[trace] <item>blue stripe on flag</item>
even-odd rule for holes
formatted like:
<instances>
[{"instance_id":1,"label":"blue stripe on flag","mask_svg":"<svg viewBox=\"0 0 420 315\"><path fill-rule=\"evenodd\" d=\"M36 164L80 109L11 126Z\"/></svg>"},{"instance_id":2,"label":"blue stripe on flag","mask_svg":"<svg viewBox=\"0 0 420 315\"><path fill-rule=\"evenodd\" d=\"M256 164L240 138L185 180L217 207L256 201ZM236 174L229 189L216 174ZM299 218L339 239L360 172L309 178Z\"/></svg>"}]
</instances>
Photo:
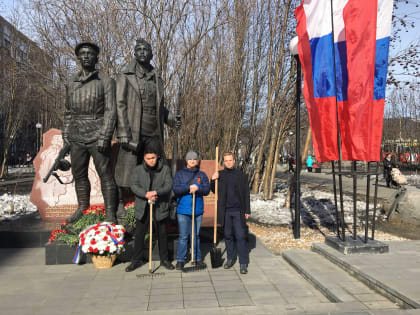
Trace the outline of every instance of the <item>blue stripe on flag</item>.
<instances>
[{"instance_id":1,"label":"blue stripe on flag","mask_svg":"<svg viewBox=\"0 0 420 315\"><path fill-rule=\"evenodd\" d=\"M348 74L347 67L346 42L342 41L335 44L336 71L337 93L337 101L342 101L347 100L348 92L347 90L348 86Z\"/></svg>"},{"instance_id":2,"label":"blue stripe on flag","mask_svg":"<svg viewBox=\"0 0 420 315\"><path fill-rule=\"evenodd\" d=\"M388 64L388 60L389 42L391 38L388 37L377 40L376 41L375 64L374 92L374 100L385 99L386 80L387 74Z\"/></svg>"},{"instance_id":3,"label":"blue stripe on flag","mask_svg":"<svg viewBox=\"0 0 420 315\"><path fill-rule=\"evenodd\" d=\"M330 34L318 38L314 38L310 40L311 51L312 61L312 73L314 88L314 97L328 97L335 96L334 71L333 67L331 65L333 64L332 47L332 34Z\"/></svg>"},{"instance_id":4,"label":"blue stripe on flag","mask_svg":"<svg viewBox=\"0 0 420 315\"><path fill-rule=\"evenodd\" d=\"M314 87L314 98L336 96L334 86L334 70L332 66L333 60L331 45L332 45L332 34L327 35L319 38L314 38L310 40L312 63L312 72ZM374 100L385 99L386 80L388 65L389 37L387 37L376 41L375 69L374 90ZM348 75L347 70L346 41L335 43L337 83L337 101L343 101L347 100Z\"/></svg>"}]
</instances>

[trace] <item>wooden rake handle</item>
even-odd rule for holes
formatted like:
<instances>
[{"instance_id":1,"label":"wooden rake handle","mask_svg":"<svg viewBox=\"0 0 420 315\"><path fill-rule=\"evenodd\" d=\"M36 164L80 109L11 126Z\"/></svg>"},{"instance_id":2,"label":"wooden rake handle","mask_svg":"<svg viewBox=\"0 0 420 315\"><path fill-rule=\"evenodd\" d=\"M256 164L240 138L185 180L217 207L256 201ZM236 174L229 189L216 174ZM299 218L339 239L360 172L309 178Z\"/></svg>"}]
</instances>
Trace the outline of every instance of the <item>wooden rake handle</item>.
<instances>
[{"instance_id":1,"label":"wooden rake handle","mask_svg":"<svg viewBox=\"0 0 420 315\"><path fill-rule=\"evenodd\" d=\"M214 221L214 242L212 243L216 244L217 242L217 222L218 208L217 204L218 198L218 179L216 179L215 182L215 200ZM218 172L218 161L219 149L220 148L216 147L215 167L215 172Z\"/></svg>"},{"instance_id":2,"label":"wooden rake handle","mask_svg":"<svg viewBox=\"0 0 420 315\"><path fill-rule=\"evenodd\" d=\"M149 204L149 271L151 274L152 270L152 244L153 226L152 228L153 220L153 202L149 201L148 200Z\"/></svg>"},{"instance_id":3,"label":"wooden rake handle","mask_svg":"<svg viewBox=\"0 0 420 315\"><path fill-rule=\"evenodd\" d=\"M191 262L194 262L194 244L195 226L195 193L194 191L192 198L192 224L191 241Z\"/></svg>"}]
</instances>

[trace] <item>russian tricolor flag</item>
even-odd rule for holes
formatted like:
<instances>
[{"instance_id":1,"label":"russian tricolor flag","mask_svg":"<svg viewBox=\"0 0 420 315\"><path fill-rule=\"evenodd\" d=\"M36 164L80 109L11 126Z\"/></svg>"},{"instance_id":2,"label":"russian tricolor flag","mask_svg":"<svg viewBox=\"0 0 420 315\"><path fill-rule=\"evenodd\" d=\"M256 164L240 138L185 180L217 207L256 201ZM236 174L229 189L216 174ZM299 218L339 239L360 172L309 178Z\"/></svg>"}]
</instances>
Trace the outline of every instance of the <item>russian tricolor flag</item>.
<instances>
[{"instance_id":1,"label":"russian tricolor flag","mask_svg":"<svg viewBox=\"0 0 420 315\"><path fill-rule=\"evenodd\" d=\"M299 38L298 50L304 76L304 86L303 91L308 110L313 136L314 151L318 161L324 162L339 159L337 136L337 109L340 129L342 156L343 160L379 161L381 144L387 68L393 4L391 0L304 0L295 12L298 21L297 32ZM333 23L331 15L331 8L333 12Z\"/></svg>"}]
</instances>

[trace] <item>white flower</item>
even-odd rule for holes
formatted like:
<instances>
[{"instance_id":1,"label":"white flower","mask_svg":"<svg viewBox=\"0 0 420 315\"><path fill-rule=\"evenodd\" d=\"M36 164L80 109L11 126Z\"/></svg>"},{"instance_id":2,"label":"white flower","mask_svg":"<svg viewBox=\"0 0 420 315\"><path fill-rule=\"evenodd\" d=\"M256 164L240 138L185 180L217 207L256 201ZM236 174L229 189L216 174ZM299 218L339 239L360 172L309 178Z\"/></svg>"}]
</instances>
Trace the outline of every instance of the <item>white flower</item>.
<instances>
[{"instance_id":1,"label":"white flower","mask_svg":"<svg viewBox=\"0 0 420 315\"><path fill-rule=\"evenodd\" d=\"M79 245L82 245L82 239L84 239L84 243L81 249L84 253L88 253L96 250L100 254L104 254L107 252L106 249L109 248L109 253L119 253L123 248L124 236L124 227L121 225L116 225L114 228L111 223L103 222L103 223L91 225L79 234ZM118 244L113 243L115 239Z\"/></svg>"}]
</instances>

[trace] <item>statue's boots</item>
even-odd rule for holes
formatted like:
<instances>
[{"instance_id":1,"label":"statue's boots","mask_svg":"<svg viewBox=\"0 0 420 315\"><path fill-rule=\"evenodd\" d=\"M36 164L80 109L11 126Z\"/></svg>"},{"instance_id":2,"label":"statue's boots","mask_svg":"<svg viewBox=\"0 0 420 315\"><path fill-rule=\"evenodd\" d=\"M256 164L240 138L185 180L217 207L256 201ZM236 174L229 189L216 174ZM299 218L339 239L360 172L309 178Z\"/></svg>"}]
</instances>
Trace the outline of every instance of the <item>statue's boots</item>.
<instances>
[{"instance_id":1,"label":"statue's boots","mask_svg":"<svg viewBox=\"0 0 420 315\"><path fill-rule=\"evenodd\" d=\"M83 211L89 208L90 202L90 186L84 187L80 187L76 186L76 192L78 203L78 207L77 209L69 219L67 219L67 223L73 223L80 219L83 215Z\"/></svg>"},{"instance_id":2,"label":"statue's boots","mask_svg":"<svg viewBox=\"0 0 420 315\"><path fill-rule=\"evenodd\" d=\"M116 215L118 223L119 224L124 225L125 221L125 211L124 204L123 200L120 200L118 204L118 207Z\"/></svg>"},{"instance_id":3,"label":"statue's boots","mask_svg":"<svg viewBox=\"0 0 420 315\"><path fill-rule=\"evenodd\" d=\"M113 223L117 223L117 216L116 218L117 209L119 201L118 194L116 187L115 186L113 187L104 187L102 190L104 200L106 216L106 221L109 222Z\"/></svg>"}]
</instances>

